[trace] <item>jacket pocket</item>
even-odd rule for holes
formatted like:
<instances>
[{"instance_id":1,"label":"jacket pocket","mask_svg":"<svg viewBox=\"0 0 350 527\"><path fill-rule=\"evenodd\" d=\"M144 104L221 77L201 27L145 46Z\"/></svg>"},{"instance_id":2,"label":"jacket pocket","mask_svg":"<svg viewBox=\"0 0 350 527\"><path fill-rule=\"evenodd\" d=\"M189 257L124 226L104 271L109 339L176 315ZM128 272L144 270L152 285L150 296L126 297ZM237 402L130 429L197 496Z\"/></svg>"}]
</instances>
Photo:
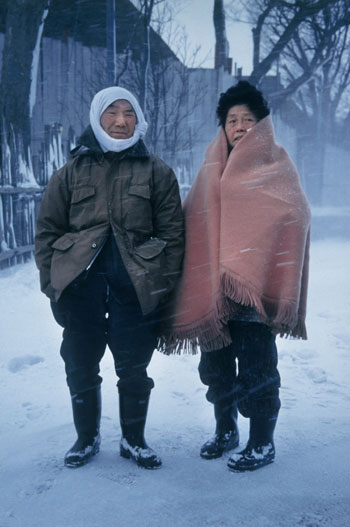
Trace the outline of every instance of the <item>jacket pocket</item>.
<instances>
[{"instance_id":1,"label":"jacket pocket","mask_svg":"<svg viewBox=\"0 0 350 527\"><path fill-rule=\"evenodd\" d=\"M151 238L142 244L134 247L134 258L144 270L148 273L155 274L160 281L162 276L165 271L165 252L164 250L168 242L158 238Z\"/></svg>"},{"instance_id":2,"label":"jacket pocket","mask_svg":"<svg viewBox=\"0 0 350 527\"><path fill-rule=\"evenodd\" d=\"M66 233L55 241L52 245L52 248L56 250L62 251L66 251L67 250L74 245L75 241L74 238L73 240L70 233Z\"/></svg>"},{"instance_id":3,"label":"jacket pocket","mask_svg":"<svg viewBox=\"0 0 350 527\"><path fill-rule=\"evenodd\" d=\"M150 260L160 255L163 251L167 244L167 242L161 239L157 238L152 238L141 245L134 247L134 251L137 255L146 260Z\"/></svg>"},{"instance_id":4,"label":"jacket pocket","mask_svg":"<svg viewBox=\"0 0 350 527\"><path fill-rule=\"evenodd\" d=\"M73 188L71 198L69 216L70 224L78 230L86 228L90 225L92 219L95 213L95 206L96 198L95 200L96 189L92 186L84 186L84 187Z\"/></svg>"},{"instance_id":5,"label":"jacket pocket","mask_svg":"<svg viewBox=\"0 0 350 527\"><path fill-rule=\"evenodd\" d=\"M71 204L79 203L83 200L95 195L95 188L92 186L83 186L85 187L75 188L72 192Z\"/></svg>"},{"instance_id":6,"label":"jacket pocket","mask_svg":"<svg viewBox=\"0 0 350 527\"><path fill-rule=\"evenodd\" d=\"M131 185L126 200L126 214L124 223L125 229L147 233L152 233L152 210L150 190L149 185Z\"/></svg>"}]
</instances>

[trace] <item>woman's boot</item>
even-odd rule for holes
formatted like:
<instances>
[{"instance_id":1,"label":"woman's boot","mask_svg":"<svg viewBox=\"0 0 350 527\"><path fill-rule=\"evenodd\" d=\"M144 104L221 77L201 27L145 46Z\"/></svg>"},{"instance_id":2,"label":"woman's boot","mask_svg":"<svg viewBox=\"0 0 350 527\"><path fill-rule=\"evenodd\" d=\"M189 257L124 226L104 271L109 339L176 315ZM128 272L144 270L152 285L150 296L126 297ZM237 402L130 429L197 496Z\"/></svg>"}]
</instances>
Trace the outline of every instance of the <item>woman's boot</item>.
<instances>
[{"instance_id":1,"label":"woman's boot","mask_svg":"<svg viewBox=\"0 0 350 527\"><path fill-rule=\"evenodd\" d=\"M154 451L147 444L144 437L144 432L150 394L140 395L132 395L119 393L120 421L122 432L122 436L120 446L120 456L127 458L131 458L141 467L148 469L155 469L160 467L162 463L161 460Z\"/></svg>"},{"instance_id":2,"label":"woman's boot","mask_svg":"<svg viewBox=\"0 0 350 527\"><path fill-rule=\"evenodd\" d=\"M214 404L214 413L216 421L216 427L215 434L212 439L203 444L200 451L200 456L205 459L212 459L221 457L224 452L231 450L237 447L239 443L239 434L237 424L237 409L233 401L226 398L219 402Z\"/></svg>"},{"instance_id":3,"label":"woman's boot","mask_svg":"<svg viewBox=\"0 0 350 527\"><path fill-rule=\"evenodd\" d=\"M97 387L82 393L72 393L71 395L74 423L78 436L77 440L73 446L65 456L65 466L72 468L77 468L87 463L91 457L99 452L100 442L100 434L99 434L101 415L101 386Z\"/></svg>"},{"instance_id":4,"label":"woman's boot","mask_svg":"<svg viewBox=\"0 0 350 527\"><path fill-rule=\"evenodd\" d=\"M255 417L250 419L250 429L249 440L244 450L231 456L228 461L228 466L230 470L239 472L248 471L253 471L273 462L275 457L275 450L273 438L273 435L277 419L277 415L267 418L269 417Z\"/></svg>"}]
</instances>

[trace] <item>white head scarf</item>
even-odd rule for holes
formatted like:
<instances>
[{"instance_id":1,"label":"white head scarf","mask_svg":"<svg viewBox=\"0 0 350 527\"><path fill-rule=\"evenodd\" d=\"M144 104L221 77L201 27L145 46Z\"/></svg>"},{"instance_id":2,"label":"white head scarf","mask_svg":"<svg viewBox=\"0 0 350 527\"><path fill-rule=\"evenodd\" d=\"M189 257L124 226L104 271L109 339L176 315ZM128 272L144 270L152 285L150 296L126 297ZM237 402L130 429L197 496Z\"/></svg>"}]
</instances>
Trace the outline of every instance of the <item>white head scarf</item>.
<instances>
[{"instance_id":1,"label":"white head scarf","mask_svg":"<svg viewBox=\"0 0 350 527\"><path fill-rule=\"evenodd\" d=\"M127 90L121 87L113 86L99 91L94 97L91 104L90 113L90 123L95 136L101 147L104 152L110 151L119 152L132 146L147 133L148 124L145 120L143 113L136 98ZM123 99L128 101L132 105L137 117L137 121L134 133L132 137L125 139L115 139L108 135L102 127L100 121L101 115L108 106L118 99Z\"/></svg>"}]
</instances>

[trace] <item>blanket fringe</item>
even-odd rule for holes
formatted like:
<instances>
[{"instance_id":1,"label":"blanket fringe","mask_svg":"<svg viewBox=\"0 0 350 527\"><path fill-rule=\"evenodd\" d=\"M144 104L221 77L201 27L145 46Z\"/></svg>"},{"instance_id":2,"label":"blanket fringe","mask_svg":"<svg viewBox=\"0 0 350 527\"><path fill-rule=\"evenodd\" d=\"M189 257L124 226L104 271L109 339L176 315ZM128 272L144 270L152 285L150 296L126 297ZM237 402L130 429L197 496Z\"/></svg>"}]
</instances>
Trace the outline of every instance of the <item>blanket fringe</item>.
<instances>
[{"instance_id":1,"label":"blanket fringe","mask_svg":"<svg viewBox=\"0 0 350 527\"><path fill-rule=\"evenodd\" d=\"M208 352L228 346L232 343L227 324L237 311L237 304L254 307L257 311L261 322L269 326L274 333L284 337L307 339L307 335L304 318L296 315L296 305L285 301L279 301L276 314L273 318L269 318L263 303L271 305L271 301L264 301L251 285L225 272L221 276L221 293L216 304L203 320L186 327L175 326L167 330L159 337L157 349L166 354L180 354L184 353L195 354L200 350Z\"/></svg>"},{"instance_id":2,"label":"blanket fringe","mask_svg":"<svg viewBox=\"0 0 350 527\"><path fill-rule=\"evenodd\" d=\"M230 335L223 319L217 316L214 308L203 321L191 327L172 327L170 331L166 330L163 335L159 336L157 349L163 353L168 354L180 354L184 353L191 354L197 354L199 350L206 351L210 351L228 346L231 342Z\"/></svg>"}]
</instances>

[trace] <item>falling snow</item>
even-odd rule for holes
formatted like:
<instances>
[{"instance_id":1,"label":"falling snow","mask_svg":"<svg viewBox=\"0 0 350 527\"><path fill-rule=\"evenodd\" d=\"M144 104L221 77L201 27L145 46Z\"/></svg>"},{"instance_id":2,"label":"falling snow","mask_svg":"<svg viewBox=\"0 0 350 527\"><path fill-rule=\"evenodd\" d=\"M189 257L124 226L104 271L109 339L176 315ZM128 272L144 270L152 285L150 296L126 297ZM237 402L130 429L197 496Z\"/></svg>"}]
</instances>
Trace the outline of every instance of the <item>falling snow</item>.
<instances>
[{"instance_id":1,"label":"falling snow","mask_svg":"<svg viewBox=\"0 0 350 527\"><path fill-rule=\"evenodd\" d=\"M1 448L2 455L1 476L3 483L0 508L0 527L94 527L102 525L124 527L293 527L345 527L350 516L350 459L348 453L350 429L349 404L350 339L349 318L350 296L348 274L350 241L314 241L311 248L311 277L308 318L309 341L278 339L281 380L282 409L276 431L276 459L274 463L254 473L236 474L227 469L228 454L217 460L202 460L199 455L200 446L214 433L213 409L205 398L205 389L198 377L197 368L199 356L195 355L166 356L156 353L149 370L157 385L152 393L146 436L150 446L162 457L163 465L159 471L145 471L119 455L120 428L118 422L118 397L111 355L107 353L102 362L103 388L102 438L101 451L87 466L74 470L63 467L63 456L75 439L63 365L59 355L61 331L51 317L48 300L39 292L38 276L33 262L4 271L0 276L1 332L1 387L2 415ZM248 430L248 421L240 416L241 447L246 443Z\"/></svg>"}]
</instances>

